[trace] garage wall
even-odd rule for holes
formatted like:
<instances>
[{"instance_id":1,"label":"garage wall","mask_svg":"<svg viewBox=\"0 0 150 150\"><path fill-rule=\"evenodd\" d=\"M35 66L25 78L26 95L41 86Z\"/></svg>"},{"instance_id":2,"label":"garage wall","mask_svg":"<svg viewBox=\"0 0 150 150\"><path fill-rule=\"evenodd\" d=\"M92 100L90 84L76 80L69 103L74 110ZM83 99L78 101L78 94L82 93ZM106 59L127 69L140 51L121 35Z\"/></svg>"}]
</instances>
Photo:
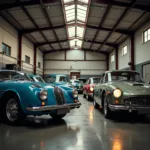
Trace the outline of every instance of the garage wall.
<instances>
[{"instance_id":1,"label":"garage wall","mask_svg":"<svg viewBox=\"0 0 150 150\"><path fill-rule=\"evenodd\" d=\"M113 50L109 55L109 70L115 70L115 64L116 62L114 58L114 62L111 62L111 57L113 54L115 59L115 50Z\"/></svg>"},{"instance_id":2,"label":"garage wall","mask_svg":"<svg viewBox=\"0 0 150 150\"><path fill-rule=\"evenodd\" d=\"M17 46L18 41L17 39L18 35L15 29L8 24L7 22L0 17L0 68L5 68L5 64L8 63L6 64L11 63L11 64L13 63L17 63L17 52L18 46L17 48L18 44ZM11 57L7 56L3 54L2 53L2 43L4 43L10 46L11 46Z\"/></svg>"},{"instance_id":3,"label":"garage wall","mask_svg":"<svg viewBox=\"0 0 150 150\"><path fill-rule=\"evenodd\" d=\"M43 52L41 52L38 48L37 52L37 56L36 54L37 59L36 64L36 70L37 72L35 73L42 75L43 75ZM41 66L40 69L38 66L38 62L40 62Z\"/></svg>"},{"instance_id":4,"label":"garage wall","mask_svg":"<svg viewBox=\"0 0 150 150\"><path fill-rule=\"evenodd\" d=\"M44 60L44 70L45 70L44 74L52 74L54 73L59 74L63 74L70 75L70 72L80 72L81 76L81 77L85 77L87 78L90 76L97 76L106 71L106 57L105 55L92 52L86 52L84 55L84 51L78 50L71 50L66 52L66 61L65 58L65 52L60 52L52 53L45 55ZM83 59L85 59L84 56L86 56L86 60Z\"/></svg>"},{"instance_id":5,"label":"garage wall","mask_svg":"<svg viewBox=\"0 0 150 150\"><path fill-rule=\"evenodd\" d=\"M124 70L129 68L128 62L130 62L130 47L131 47L130 43L130 39L125 40L119 47L118 52L118 69L120 70ZM127 54L126 54L122 56L122 50L124 46L126 46L127 44Z\"/></svg>"},{"instance_id":6,"label":"garage wall","mask_svg":"<svg viewBox=\"0 0 150 150\"><path fill-rule=\"evenodd\" d=\"M5 64L15 64L17 63L18 51L18 32L8 23L2 18L0 16L0 68L5 68ZM34 51L33 44L30 42L24 37L23 36L22 43L22 71L26 72L27 73L33 73L33 61ZM37 73L39 74L43 74L43 53L39 50L37 50ZM10 46L11 48L11 56L8 56L4 54L2 54L2 43L4 43ZM30 58L30 64L25 63L25 55L29 56ZM41 68L38 68L38 62L42 63L41 64Z\"/></svg>"},{"instance_id":7,"label":"garage wall","mask_svg":"<svg viewBox=\"0 0 150 150\"><path fill-rule=\"evenodd\" d=\"M141 73L142 76L142 66L145 64L150 63L150 41L147 41L149 42L143 44L142 40L143 36L143 31L148 28L150 27L150 21L148 22L139 29L135 34L135 61L136 67L135 65L136 71L137 71Z\"/></svg>"}]
</instances>

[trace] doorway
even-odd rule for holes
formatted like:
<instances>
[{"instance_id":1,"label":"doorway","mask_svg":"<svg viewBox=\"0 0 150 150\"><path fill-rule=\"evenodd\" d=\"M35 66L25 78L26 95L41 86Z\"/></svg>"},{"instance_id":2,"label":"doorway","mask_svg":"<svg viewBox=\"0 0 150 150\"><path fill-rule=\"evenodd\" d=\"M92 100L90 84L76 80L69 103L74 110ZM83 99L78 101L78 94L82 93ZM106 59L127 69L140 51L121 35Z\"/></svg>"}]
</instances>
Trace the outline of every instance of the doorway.
<instances>
[{"instance_id":1,"label":"doorway","mask_svg":"<svg viewBox=\"0 0 150 150\"><path fill-rule=\"evenodd\" d=\"M70 72L70 79L76 79L80 78L80 72Z\"/></svg>"},{"instance_id":2,"label":"doorway","mask_svg":"<svg viewBox=\"0 0 150 150\"><path fill-rule=\"evenodd\" d=\"M143 65L143 78L146 83L148 83L150 80L150 64L145 64L147 65Z\"/></svg>"}]
</instances>

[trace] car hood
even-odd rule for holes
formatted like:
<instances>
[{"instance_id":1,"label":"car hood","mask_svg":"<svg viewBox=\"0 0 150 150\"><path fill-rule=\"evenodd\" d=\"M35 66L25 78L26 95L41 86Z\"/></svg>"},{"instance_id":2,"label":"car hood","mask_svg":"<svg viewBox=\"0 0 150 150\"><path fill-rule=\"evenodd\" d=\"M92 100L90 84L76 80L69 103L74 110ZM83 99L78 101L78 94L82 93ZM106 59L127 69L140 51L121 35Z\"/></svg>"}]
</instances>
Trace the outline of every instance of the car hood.
<instances>
[{"instance_id":1,"label":"car hood","mask_svg":"<svg viewBox=\"0 0 150 150\"><path fill-rule=\"evenodd\" d=\"M111 85L113 85L117 88L121 88L120 89L124 91L122 92L127 92L131 95L150 95L150 85L148 84L136 82L115 82Z\"/></svg>"}]
</instances>

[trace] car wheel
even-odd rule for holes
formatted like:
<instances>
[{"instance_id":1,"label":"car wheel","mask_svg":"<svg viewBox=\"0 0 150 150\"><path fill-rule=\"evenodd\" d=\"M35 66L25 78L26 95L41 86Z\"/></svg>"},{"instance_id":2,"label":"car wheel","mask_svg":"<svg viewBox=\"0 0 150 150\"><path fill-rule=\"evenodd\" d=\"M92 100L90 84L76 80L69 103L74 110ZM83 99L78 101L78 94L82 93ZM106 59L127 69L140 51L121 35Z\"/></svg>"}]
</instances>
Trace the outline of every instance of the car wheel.
<instances>
[{"instance_id":1,"label":"car wheel","mask_svg":"<svg viewBox=\"0 0 150 150\"><path fill-rule=\"evenodd\" d=\"M11 96L7 97L4 97L7 99L4 101L3 110L2 114L3 114L2 118L5 123L12 125L16 125L20 124L23 119L25 119L25 116L22 111L19 100L18 99L16 96Z\"/></svg>"},{"instance_id":2,"label":"car wheel","mask_svg":"<svg viewBox=\"0 0 150 150\"><path fill-rule=\"evenodd\" d=\"M94 95L93 98L93 104L95 109L98 109L99 107L99 106L96 102L94 98Z\"/></svg>"},{"instance_id":3,"label":"car wheel","mask_svg":"<svg viewBox=\"0 0 150 150\"><path fill-rule=\"evenodd\" d=\"M54 113L53 113L49 115L54 119L58 119L57 120L61 119L65 116L67 115L65 114L58 115Z\"/></svg>"},{"instance_id":4,"label":"car wheel","mask_svg":"<svg viewBox=\"0 0 150 150\"><path fill-rule=\"evenodd\" d=\"M111 111L108 106L107 97L105 94L104 99L104 104L103 109L105 118L109 119L110 117L111 119Z\"/></svg>"},{"instance_id":5,"label":"car wheel","mask_svg":"<svg viewBox=\"0 0 150 150\"><path fill-rule=\"evenodd\" d=\"M84 90L83 94L83 98L86 98L86 95Z\"/></svg>"}]
</instances>

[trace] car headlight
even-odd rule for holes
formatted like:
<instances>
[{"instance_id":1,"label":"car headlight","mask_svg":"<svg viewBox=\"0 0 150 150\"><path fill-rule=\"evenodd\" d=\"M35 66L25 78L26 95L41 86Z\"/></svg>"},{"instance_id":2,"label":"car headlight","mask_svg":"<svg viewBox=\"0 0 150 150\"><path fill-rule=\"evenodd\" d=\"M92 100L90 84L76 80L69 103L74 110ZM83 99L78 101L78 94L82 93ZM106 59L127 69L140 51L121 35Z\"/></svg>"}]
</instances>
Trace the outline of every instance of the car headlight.
<instances>
[{"instance_id":1,"label":"car headlight","mask_svg":"<svg viewBox=\"0 0 150 150\"><path fill-rule=\"evenodd\" d=\"M73 97L76 98L78 97L78 91L77 90L73 90Z\"/></svg>"},{"instance_id":2,"label":"car headlight","mask_svg":"<svg viewBox=\"0 0 150 150\"><path fill-rule=\"evenodd\" d=\"M90 87L90 91L93 91L95 89L92 87Z\"/></svg>"},{"instance_id":3,"label":"car headlight","mask_svg":"<svg viewBox=\"0 0 150 150\"><path fill-rule=\"evenodd\" d=\"M113 93L114 97L117 98L121 97L122 92L121 91L120 89L115 89Z\"/></svg>"},{"instance_id":4,"label":"car headlight","mask_svg":"<svg viewBox=\"0 0 150 150\"><path fill-rule=\"evenodd\" d=\"M41 100L46 100L48 96L48 94L46 90L41 90L39 96Z\"/></svg>"}]
</instances>

